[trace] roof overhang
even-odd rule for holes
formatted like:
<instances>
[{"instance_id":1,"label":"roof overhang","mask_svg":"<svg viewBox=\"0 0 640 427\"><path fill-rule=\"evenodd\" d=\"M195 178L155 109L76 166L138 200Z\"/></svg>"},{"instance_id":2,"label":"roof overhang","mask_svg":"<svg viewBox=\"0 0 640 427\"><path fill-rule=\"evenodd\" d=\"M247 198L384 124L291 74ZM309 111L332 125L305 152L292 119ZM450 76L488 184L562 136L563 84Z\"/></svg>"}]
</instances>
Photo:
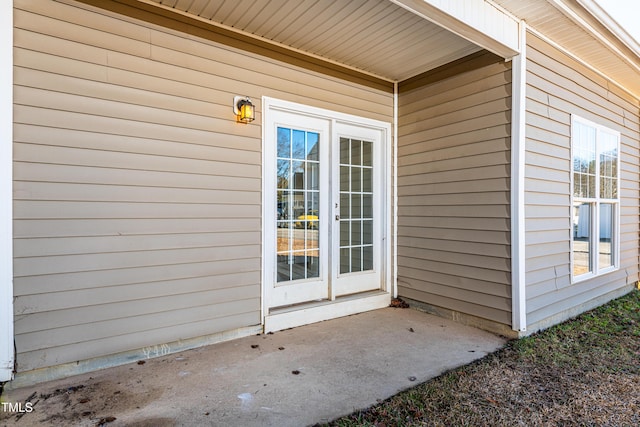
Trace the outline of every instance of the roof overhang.
<instances>
[{"instance_id":1,"label":"roof overhang","mask_svg":"<svg viewBox=\"0 0 640 427\"><path fill-rule=\"evenodd\" d=\"M640 45L619 25L598 5L597 0L545 0L533 1L511 0L493 0L497 5L526 22L527 26L553 43L572 56L624 90L635 98L640 100Z\"/></svg>"},{"instance_id":2,"label":"roof overhang","mask_svg":"<svg viewBox=\"0 0 640 427\"><path fill-rule=\"evenodd\" d=\"M622 27L595 1L591 0L578 0L578 3L586 10L606 28L613 34L637 56L640 57L640 42L636 40Z\"/></svg>"},{"instance_id":3,"label":"roof overhang","mask_svg":"<svg viewBox=\"0 0 640 427\"><path fill-rule=\"evenodd\" d=\"M525 21L528 27L636 98L640 100L640 45L630 36L593 0L339 0L166 0L78 0L86 3L113 10L136 8L202 28L207 27L230 38L235 34L244 40L253 40L267 50L290 52L303 62L322 62L340 70L341 75L357 74L387 85L403 81L486 49L507 60L519 53L520 22Z\"/></svg>"},{"instance_id":4,"label":"roof overhang","mask_svg":"<svg viewBox=\"0 0 640 427\"><path fill-rule=\"evenodd\" d=\"M433 0L316 0L312 1L292 0L262 0L258 2L251 0L136 0L139 4L150 5L231 31L317 58L392 82L401 81L485 49L507 59L518 53L518 23L516 19L486 0L443 1ZM121 2L132 0L115 0Z\"/></svg>"},{"instance_id":5,"label":"roof overhang","mask_svg":"<svg viewBox=\"0 0 640 427\"><path fill-rule=\"evenodd\" d=\"M429 0L388 0L431 22L444 28L468 41L504 58L511 58L519 53L519 24L516 18L499 9L495 5L484 0L447 1Z\"/></svg>"}]
</instances>

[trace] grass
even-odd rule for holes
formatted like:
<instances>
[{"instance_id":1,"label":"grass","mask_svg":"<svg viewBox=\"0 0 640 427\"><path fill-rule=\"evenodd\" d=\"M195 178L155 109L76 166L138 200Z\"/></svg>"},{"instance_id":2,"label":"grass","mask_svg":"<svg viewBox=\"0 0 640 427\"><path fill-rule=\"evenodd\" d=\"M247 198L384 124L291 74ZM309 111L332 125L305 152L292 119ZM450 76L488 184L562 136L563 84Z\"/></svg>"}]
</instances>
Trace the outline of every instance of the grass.
<instances>
[{"instance_id":1,"label":"grass","mask_svg":"<svg viewBox=\"0 0 640 427\"><path fill-rule=\"evenodd\" d=\"M390 398L374 406L333 421L326 425L334 427L365 426L389 427L395 426L640 426L640 291L636 291L548 330L521 339L510 341L503 349L469 365L447 372L436 378Z\"/></svg>"}]
</instances>

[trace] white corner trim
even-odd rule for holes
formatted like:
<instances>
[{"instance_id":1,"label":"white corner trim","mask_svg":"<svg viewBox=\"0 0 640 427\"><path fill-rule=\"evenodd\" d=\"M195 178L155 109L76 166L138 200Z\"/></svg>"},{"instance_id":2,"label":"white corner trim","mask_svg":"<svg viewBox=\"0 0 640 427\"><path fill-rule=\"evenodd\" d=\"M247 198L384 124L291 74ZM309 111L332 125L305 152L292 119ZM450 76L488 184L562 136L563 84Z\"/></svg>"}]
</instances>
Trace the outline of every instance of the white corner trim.
<instances>
[{"instance_id":1,"label":"white corner trim","mask_svg":"<svg viewBox=\"0 0 640 427\"><path fill-rule=\"evenodd\" d=\"M12 133L13 125L13 0L1 2L0 11L0 41L0 64L4 64L0 68L0 134L0 382L12 380L15 359L14 350L13 303L13 249L12 216L12 151L13 137Z\"/></svg>"},{"instance_id":2,"label":"white corner trim","mask_svg":"<svg viewBox=\"0 0 640 427\"><path fill-rule=\"evenodd\" d=\"M398 224L398 138L398 100L399 96L398 91L398 82L394 82L394 89L393 122L393 148L392 152L393 164L393 171L392 175L393 183L393 201L392 205L393 231L393 241L392 245L393 257L393 263L392 294L393 298L397 298L398 294Z\"/></svg>"},{"instance_id":3,"label":"white corner trim","mask_svg":"<svg viewBox=\"0 0 640 427\"><path fill-rule=\"evenodd\" d=\"M520 22L520 54L513 59L512 66L512 135L511 158L511 255L512 279L512 330L524 332L527 326L526 319L525 234L525 181L526 111L525 107L526 99L526 39L527 27L525 21Z\"/></svg>"},{"instance_id":4,"label":"white corner trim","mask_svg":"<svg viewBox=\"0 0 640 427\"><path fill-rule=\"evenodd\" d=\"M264 248L266 241L265 230L266 222L264 213L267 197L265 193L266 191L265 178L265 152L266 124L265 113L269 107L269 100L264 96L262 96L261 101L261 171L261 224L260 239L262 247ZM265 258L264 253L261 253L261 275L260 279L261 283L261 299L260 310L261 308L260 319L264 333L264 321L267 311L268 313L267 301L265 268Z\"/></svg>"}]
</instances>

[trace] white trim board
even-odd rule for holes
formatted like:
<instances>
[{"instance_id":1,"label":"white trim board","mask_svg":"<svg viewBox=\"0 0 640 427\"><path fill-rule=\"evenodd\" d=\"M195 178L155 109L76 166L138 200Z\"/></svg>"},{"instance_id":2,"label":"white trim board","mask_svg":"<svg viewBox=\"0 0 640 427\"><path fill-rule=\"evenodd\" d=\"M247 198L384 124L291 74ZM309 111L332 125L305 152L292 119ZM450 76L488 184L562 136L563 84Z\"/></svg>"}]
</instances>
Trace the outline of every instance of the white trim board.
<instances>
[{"instance_id":1,"label":"white trim board","mask_svg":"<svg viewBox=\"0 0 640 427\"><path fill-rule=\"evenodd\" d=\"M607 49L614 53L631 67L640 72L640 66L631 58L623 52L603 34L591 25L567 4L566 0L550 0L551 3L566 16L591 35L605 45ZM588 12L605 26L621 41L628 47L633 50L638 47L636 42L634 47L630 47L630 42L634 40L617 24L615 29L610 25L616 21L612 20L607 21L603 20L606 14L599 5L596 10L597 3L582 2L583 7L587 8ZM624 35L628 35L628 39L624 39Z\"/></svg>"},{"instance_id":2,"label":"white trim board","mask_svg":"<svg viewBox=\"0 0 640 427\"><path fill-rule=\"evenodd\" d=\"M392 152L393 172L392 178L393 182L393 210L392 214L393 226L392 248L393 252L393 287L392 294L395 299L398 295L398 258L397 254L398 242L398 162L398 140L398 113L399 103L398 82L394 82L394 101L393 124L393 148Z\"/></svg>"},{"instance_id":3,"label":"white trim board","mask_svg":"<svg viewBox=\"0 0 640 427\"><path fill-rule=\"evenodd\" d=\"M296 327L318 322L388 307L391 301L391 297L389 293L385 292L376 292L366 296L354 295L336 300L313 304L293 310L276 311L275 313L267 315L265 319L264 333L273 332L293 327Z\"/></svg>"},{"instance_id":4,"label":"white trim board","mask_svg":"<svg viewBox=\"0 0 640 427\"><path fill-rule=\"evenodd\" d=\"M2 123L0 127L0 292L0 382L12 380L15 359L14 350L13 303L13 260L12 207L13 203L12 194L13 103L13 0L0 3L0 61L2 65L0 73L0 119Z\"/></svg>"},{"instance_id":5,"label":"white trim board","mask_svg":"<svg viewBox=\"0 0 640 427\"><path fill-rule=\"evenodd\" d=\"M526 331L526 274L525 239L525 189L526 103L526 40L527 26L523 20L520 24L520 54L512 60L512 114L511 179L511 234L512 302L512 329L521 332Z\"/></svg>"}]
</instances>

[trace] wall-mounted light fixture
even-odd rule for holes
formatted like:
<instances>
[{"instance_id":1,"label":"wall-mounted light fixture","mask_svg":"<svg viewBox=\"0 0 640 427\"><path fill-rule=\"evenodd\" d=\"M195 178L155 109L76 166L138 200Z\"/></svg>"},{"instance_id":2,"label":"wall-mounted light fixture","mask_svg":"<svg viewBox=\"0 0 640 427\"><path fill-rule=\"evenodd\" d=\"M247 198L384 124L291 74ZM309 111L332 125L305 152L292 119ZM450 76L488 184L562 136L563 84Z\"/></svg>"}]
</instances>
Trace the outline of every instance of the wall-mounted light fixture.
<instances>
[{"instance_id":1,"label":"wall-mounted light fixture","mask_svg":"<svg viewBox=\"0 0 640 427\"><path fill-rule=\"evenodd\" d=\"M234 96L233 110L237 118L237 122L247 123L252 122L255 118L255 108L251 101L249 97L245 96Z\"/></svg>"}]
</instances>

